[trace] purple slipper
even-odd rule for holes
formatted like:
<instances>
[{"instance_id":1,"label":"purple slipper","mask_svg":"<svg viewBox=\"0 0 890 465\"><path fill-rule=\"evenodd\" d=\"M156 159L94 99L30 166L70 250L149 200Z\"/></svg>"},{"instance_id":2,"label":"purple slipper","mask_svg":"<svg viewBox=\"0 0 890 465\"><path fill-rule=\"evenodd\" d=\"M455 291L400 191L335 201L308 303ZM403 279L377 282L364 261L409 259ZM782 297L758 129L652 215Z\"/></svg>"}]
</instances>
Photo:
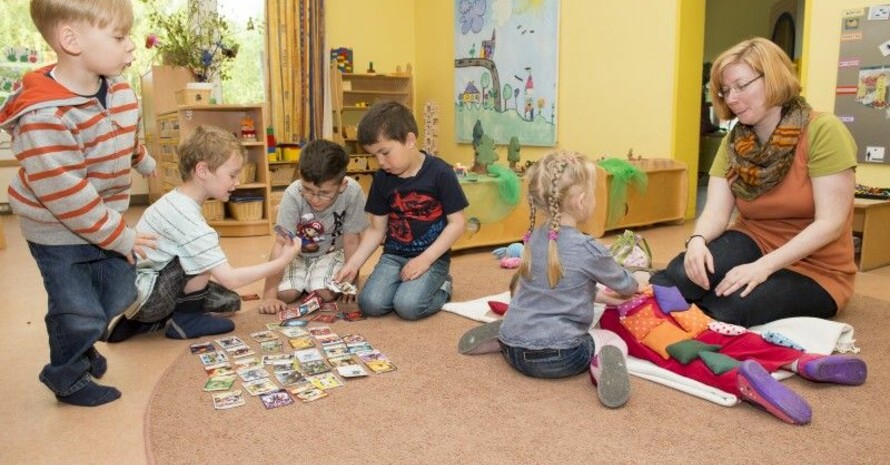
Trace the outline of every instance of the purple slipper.
<instances>
[{"instance_id":1,"label":"purple slipper","mask_svg":"<svg viewBox=\"0 0 890 465\"><path fill-rule=\"evenodd\" d=\"M809 423L812 416L811 408L805 400L775 379L758 363L752 360L747 360L742 362L738 368L737 384L742 399L788 423L802 425Z\"/></svg>"},{"instance_id":2,"label":"purple slipper","mask_svg":"<svg viewBox=\"0 0 890 465\"><path fill-rule=\"evenodd\" d=\"M806 379L813 381L849 385L860 385L864 383L867 377L867 368L864 361L855 357L836 355L811 357L806 355L800 359L798 370L799 374Z\"/></svg>"}]
</instances>

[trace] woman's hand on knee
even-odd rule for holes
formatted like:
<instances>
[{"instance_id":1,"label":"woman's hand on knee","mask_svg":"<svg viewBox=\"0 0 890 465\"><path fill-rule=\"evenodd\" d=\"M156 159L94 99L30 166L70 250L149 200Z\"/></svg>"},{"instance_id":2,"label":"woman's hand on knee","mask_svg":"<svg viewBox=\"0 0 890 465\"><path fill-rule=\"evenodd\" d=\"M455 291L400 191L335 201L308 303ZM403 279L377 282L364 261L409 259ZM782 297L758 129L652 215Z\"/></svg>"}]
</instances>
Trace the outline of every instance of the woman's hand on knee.
<instances>
[{"instance_id":1,"label":"woman's hand on knee","mask_svg":"<svg viewBox=\"0 0 890 465\"><path fill-rule=\"evenodd\" d=\"M692 241L689 245L684 257L684 269L688 279L703 289L710 289L708 273L714 273L714 268L713 257L710 251L702 241Z\"/></svg>"},{"instance_id":2,"label":"woman's hand on knee","mask_svg":"<svg viewBox=\"0 0 890 465\"><path fill-rule=\"evenodd\" d=\"M736 266L727 273L724 278L716 287L715 292L716 296L724 296L729 295L741 289L740 297L744 298L748 295L760 284L766 281L772 273L769 268L756 262L752 263Z\"/></svg>"}]
</instances>

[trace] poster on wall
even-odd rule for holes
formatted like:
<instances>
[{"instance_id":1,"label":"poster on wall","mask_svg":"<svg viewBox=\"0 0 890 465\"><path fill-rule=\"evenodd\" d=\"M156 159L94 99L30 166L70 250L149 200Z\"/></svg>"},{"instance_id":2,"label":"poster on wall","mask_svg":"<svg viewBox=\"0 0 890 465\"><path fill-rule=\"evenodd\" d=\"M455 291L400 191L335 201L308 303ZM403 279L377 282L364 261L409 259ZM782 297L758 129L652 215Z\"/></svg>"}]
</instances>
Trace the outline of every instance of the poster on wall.
<instances>
[{"instance_id":1,"label":"poster on wall","mask_svg":"<svg viewBox=\"0 0 890 465\"><path fill-rule=\"evenodd\" d=\"M559 0L526 1L522 0L455 0L454 42L455 46L455 67L454 98L457 141L463 143L475 142L483 133L499 144L507 144L514 135L521 145L554 146L556 141Z\"/></svg>"},{"instance_id":2,"label":"poster on wall","mask_svg":"<svg viewBox=\"0 0 890 465\"><path fill-rule=\"evenodd\" d=\"M834 113L846 124L858 146L857 160L861 163L890 163L890 157L884 155L890 151L890 107L888 90L890 86L890 4L845 10L841 23L841 35L835 105Z\"/></svg>"}]
</instances>

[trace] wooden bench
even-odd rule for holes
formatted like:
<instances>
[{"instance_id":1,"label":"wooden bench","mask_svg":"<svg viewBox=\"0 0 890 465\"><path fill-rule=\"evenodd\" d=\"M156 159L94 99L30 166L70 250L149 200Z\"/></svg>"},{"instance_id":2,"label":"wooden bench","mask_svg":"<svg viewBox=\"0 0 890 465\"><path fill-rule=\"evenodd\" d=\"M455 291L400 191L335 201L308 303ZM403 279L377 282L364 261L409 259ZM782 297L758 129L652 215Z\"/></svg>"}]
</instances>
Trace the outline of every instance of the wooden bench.
<instances>
[{"instance_id":1,"label":"wooden bench","mask_svg":"<svg viewBox=\"0 0 890 465\"><path fill-rule=\"evenodd\" d=\"M859 266L859 270L863 272L890 264L890 200L866 199L856 198L854 204L853 231L861 236L861 242Z\"/></svg>"}]
</instances>

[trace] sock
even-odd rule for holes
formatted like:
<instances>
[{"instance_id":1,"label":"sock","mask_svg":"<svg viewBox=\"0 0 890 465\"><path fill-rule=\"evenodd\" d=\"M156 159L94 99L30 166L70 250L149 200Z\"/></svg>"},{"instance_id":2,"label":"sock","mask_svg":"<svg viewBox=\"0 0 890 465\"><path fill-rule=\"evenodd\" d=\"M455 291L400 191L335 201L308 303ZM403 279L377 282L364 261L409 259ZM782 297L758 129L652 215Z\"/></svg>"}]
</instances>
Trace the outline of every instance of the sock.
<instances>
[{"instance_id":1,"label":"sock","mask_svg":"<svg viewBox=\"0 0 890 465\"><path fill-rule=\"evenodd\" d=\"M90 365L89 373L95 378L98 379L102 377L107 371L107 359L98 352L93 346L85 354L89 361Z\"/></svg>"},{"instance_id":2,"label":"sock","mask_svg":"<svg viewBox=\"0 0 890 465\"><path fill-rule=\"evenodd\" d=\"M121 392L113 387L100 385L91 381L81 389L67 396L60 396L56 395L57 400L64 403L81 406L96 406L108 403L120 398Z\"/></svg>"}]
</instances>

